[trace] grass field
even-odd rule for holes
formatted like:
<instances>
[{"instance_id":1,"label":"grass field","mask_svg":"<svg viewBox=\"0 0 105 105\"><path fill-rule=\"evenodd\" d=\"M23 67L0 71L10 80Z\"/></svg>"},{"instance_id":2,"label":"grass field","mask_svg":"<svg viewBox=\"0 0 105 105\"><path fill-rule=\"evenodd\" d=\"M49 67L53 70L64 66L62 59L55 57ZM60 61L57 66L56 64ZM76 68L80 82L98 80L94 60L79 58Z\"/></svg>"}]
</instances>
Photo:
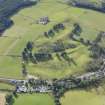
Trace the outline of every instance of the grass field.
<instances>
[{"instance_id":1,"label":"grass field","mask_svg":"<svg viewBox=\"0 0 105 105\"><path fill-rule=\"evenodd\" d=\"M65 94L65 95L61 100L62 105L105 105L105 91L102 91L102 89L98 90L98 94L94 89L90 91L81 91L83 90L76 91L72 91Z\"/></svg>"},{"instance_id":2,"label":"grass field","mask_svg":"<svg viewBox=\"0 0 105 105\"><path fill-rule=\"evenodd\" d=\"M21 94L21 96L20 94L16 100L15 98L14 105L54 105L54 102L51 96L47 94L43 95L44 94L24 94L26 95Z\"/></svg>"},{"instance_id":3,"label":"grass field","mask_svg":"<svg viewBox=\"0 0 105 105\"><path fill-rule=\"evenodd\" d=\"M1 44L0 45L0 77L5 77L3 76L10 78L12 77L17 78L22 78L21 71L21 58L16 57L12 57L9 55L21 55L21 53L26 43L30 40L34 41L35 44L39 45L43 45L44 43L51 44L55 42L59 39L65 39L66 35L71 31L73 27L73 23L78 22L79 22L82 28L83 28L83 32L81 36L82 37L86 39L94 40L95 36L96 37L100 30L104 30L105 24L104 20L105 16L104 14L89 10L74 8L62 3L60 3L56 0L45 0L47 1L42 0L39 4L36 5L22 10L15 15L11 18L14 22L14 25L3 34L3 36L8 36L6 37L1 37L0 40ZM28 70L31 74L40 75L44 77L57 78L63 77L66 75L73 74L75 73L84 71L85 65L90 59L89 56L89 52L86 47L79 43L74 42L70 40L70 43L74 43L78 46L71 55L77 64L77 66L73 65L69 66L68 64L63 61L59 62L56 58L51 62L46 62L35 65L28 66ZM67 28L63 31L57 34L56 35L53 39L47 39L43 36L43 32L49 30L55 24L61 22L66 22L64 21L69 20L69 22L65 24ZM48 16L51 20L51 22L47 25L46 26L35 24L35 21L42 16ZM69 52L73 51L72 49L67 52ZM97 20L100 19L100 21Z\"/></svg>"},{"instance_id":4,"label":"grass field","mask_svg":"<svg viewBox=\"0 0 105 105\"><path fill-rule=\"evenodd\" d=\"M0 83L0 90L4 89L5 90L13 90L14 88L14 86L8 84L2 83Z\"/></svg>"}]
</instances>

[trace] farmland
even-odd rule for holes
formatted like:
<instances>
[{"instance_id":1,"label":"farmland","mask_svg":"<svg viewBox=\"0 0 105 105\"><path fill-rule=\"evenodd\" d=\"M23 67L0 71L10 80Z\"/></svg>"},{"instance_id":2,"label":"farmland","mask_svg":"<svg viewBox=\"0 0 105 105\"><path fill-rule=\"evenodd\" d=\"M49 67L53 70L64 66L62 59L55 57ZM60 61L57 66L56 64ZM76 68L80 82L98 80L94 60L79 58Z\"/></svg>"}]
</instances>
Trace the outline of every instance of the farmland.
<instances>
[{"instance_id":1,"label":"farmland","mask_svg":"<svg viewBox=\"0 0 105 105\"><path fill-rule=\"evenodd\" d=\"M38 53L47 52L52 55L52 59L47 61L35 63L29 61L25 65L27 69L28 74L45 79L59 79L67 77L71 75L82 74L88 72L86 71L87 67L87 64L93 60L91 56L90 57L91 53L89 49L91 47L80 41L80 39L85 42L86 41L94 42L94 41L100 33L105 31L105 13L89 9L83 8L78 8L74 6L69 5L62 0L40 0L37 4L30 6L26 8L22 8L13 15L8 17L13 23L13 25L5 30L0 38L0 78L4 78L25 79L27 78L23 76L22 71L22 66L23 62L22 57L22 53L28 42L30 41L34 43L33 46L32 54ZM97 92L94 88L89 90L89 91L80 90L76 90L70 91L64 94L64 96L60 99L62 104L63 105L94 105L103 105L105 104L104 100L105 100L104 92L105 86L102 85L102 87L98 88L99 95ZM45 105L54 105L54 102L52 94L38 94L34 93L36 94L18 94L18 98L14 98L14 101L13 105L31 105ZM58 32L54 31L54 36L52 37L47 38L43 33L47 32L52 29L56 25L58 24L61 23L64 25L65 29L62 30L62 29ZM74 29L75 24L78 24L82 31L78 37L77 35L78 40L77 41L72 39L71 36ZM64 45L64 46L65 50L57 52L53 50L53 44L54 46L57 42L59 46L59 42ZM37 20L38 20L42 17L47 17L51 20L50 21L49 23L45 25L41 24L37 24ZM7 2L9 0L7 0L5 5L6 5L8 4L7 8L3 8L0 4L1 9L0 10L0 16L2 15L2 11L5 10L5 11L17 2L13 1ZM10 90L14 89L14 87L10 85L2 83L0 83L0 90ZM99 44L102 48L105 48L105 37L103 37ZM57 56L57 54L60 55L67 53L67 57L73 60L73 62L69 61L69 60L64 58L61 56ZM96 3L100 5L100 4L99 0L89 0L89 2L92 1L92 3ZM3 27L1 21L0 26L0 28ZM65 46L69 46L69 49L68 47L66 48ZM0 94L0 99L2 99L1 96ZM5 105L3 104L0 103L0 105ZM20 1L19 1L20 4L22 2ZM71 47L71 45L73 46L75 47Z\"/></svg>"}]
</instances>

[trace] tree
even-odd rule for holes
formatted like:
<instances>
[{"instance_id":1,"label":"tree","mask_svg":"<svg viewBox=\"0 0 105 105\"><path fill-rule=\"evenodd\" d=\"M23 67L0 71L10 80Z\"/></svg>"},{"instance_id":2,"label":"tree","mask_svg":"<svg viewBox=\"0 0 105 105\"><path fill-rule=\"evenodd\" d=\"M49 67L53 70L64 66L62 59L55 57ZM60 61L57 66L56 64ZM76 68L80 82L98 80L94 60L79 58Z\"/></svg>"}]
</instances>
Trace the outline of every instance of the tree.
<instances>
[{"instance_id":1,"label":"tree","mask_svg":"<svg viewBox=\"0 0 105 105\"><path fill-rule=\"evenodd\" d=\"M12 94L7 94L6 97L6 105L13 105L14 101L14 99Z\"/></svg>"},{"instance_id":2,"label":"tree","mask_svg":"<svg viewBox=\"0 0 105 105\"><path fill-rule=\"evenodd\" d=\"M102 1L102 8L105 12L105 1L103 0Z\"/></svg>"},{"instance_id":3,"label":"tree","mask_svg":"<svg viewBox=\"0 0 105 105\"><path fill-rule=\"evenodd\" d=\"M24 48L24 52L27 53L28 53L28 49L26 48Z\"/></svg>"},{"instance_id":4,"label":"tree","mask_svg":"<svg viewBox=\"0 0 105 105\"><path fill-rule=\"evenodd\" d=\"M22 72L23 76L27 76L28 72L27 73L26 65L24 63L22 66Z\"/></svg>"},{"instance_id":5,"label":"tree","mask_svg":"<svg viewBox=\"0 0 105 105\"><path fill-rule=\"evenodd\" d=\"M82 29L78 23L75 23L74 26L75 29L73 31L74 34L79 35L80 35L80 34L82 31Z\"/></svg>"},{"instance_id":6,"label":"tree","mask_svg":"<svg viewBox=\"0 0 105 105\"><path fill-rule=\"evenodd\" d=\"M104 49L98 45L97 44L93 45L90 49L91 51L91 55L90 56L94 58L98 58L102 56L103 54L104 56Z\"/></svg>"},{"instance_id":7,"label":"tree","mask_svg":"<svg viewBox=\"0 0 105 105\"><path fill-rule=\"evenodd\" d=\"M61 61L62 60L59 54L57 52L56 55L59 61Z\"/></svg>"},{"instance_id":8,"label":"tree","mask_svg":"<svg viewBox=\"0 0 105 105\"><path fill-rule=\"evenodd\" d=\"M55 36L54 35L54 33L52 29L51 28L48 32L48 36L51 37Z\"/></svg>"},{"instance_id":9,"label":"tree","mask_svg":"<svg viewBox=\"0 0 105 105\"><path fill-rule=\"evenodd\" d=\"M69 57L66 52L63 52L61 55L64 59L70 63L71 59Z\"/></svg>"},{"instance_id":10,"label":"tree","mask_svg":"<svg viewBox=\"0 0 105 105\"><path fill-rule=\"evenodd\" d=\"M12 25L13 23L13 21L9 19L5 18L2 18L2 21L5 27L8 27Z\"/></svg>"},{"instance_id":11,"label":"tree","mask_svg":"<svg viewBox=\"0 0 105 105\"><path fill-rule=\"evenodd\" d=\"M58 28L64 30L65 28L64 24L60 23L58 24Z\"/></svg>"},{"instance_id":12,"label":"tree","mask_svg":"<svg viewBox=\"0 0 105 105\"><path fill-rule=\"evenodd\" d=\"M34 42L28 41L26 47L28 50L32 51L33 47L33 43Z\"/></svg>"},{"instance_id":13,"label":"tree","mask_svg":"<svg viewBox=\"0 0 105 105\"><path fill-rule=\"evenodd\" d=\"M48 38L49 38L48 33L46 32L44 32L44 36Z\"/></svg>"},{"instance_id":14,"label":"tree","mask_svg":"<svg viewBox=\"0 0 105 105\"><path fill-rule=\"evenodd\" d=\"M54 24L53 29L55 32L59 32L58 26L56 24L55 26Z\"/></svg>"},{"instance_id":15,"label":"tree","mask_svg":"<svg viewBox=\"0 0 105 105\"><path fill-rule=\"evenodd\" d=\"M103 35L103 32L100 32L97 36L95 40L94 39L94 43L98 44L101 40Z\"/></svg>"},{"instance_id":16,"label":"tree","mask_svg":"<svg viewBox=\"0 0 105 105\"><path fill-rule=\"evenodd\" d=\"M16 92L16 89L14 92L13 90L13 94L16 99L18 96Z\"/></svg>"},{"instance_id":17,"label":"tree","mask_svg":"<svg viewBox=\"0 0 105 105\"><path fill-rule=\"evenodd\" d=\"M38 62L35 56L33 56L33 58L32 62L35 64L39 63Z\"/></svg>"},{"instance_id":18,"label":"tree","mask_svg":"<svg viewBox=\"0 0 105 105\"><path fill-rule=\"evenodd\" d=\"M87 40L87 45L91 45L91 41L89 40Z\"/></svg>"},{"instance_id":19,"label":"tree","mask_svg":"<svg viewBox=\"0 0 105 105\"><path fill-rule=\"evenodd\" d=\"M28 63L29 59L28 55L24 50L22 53L22 57L23 61L26 61L24 62Z\"/></svg>"},{"instance_id":20,"label":"tree","mask_svg":"<svg viewBox=\"0 0 105 105\"><path fill-rule=\"evenodd\" d=\"M64 44L61 40L57 40L57 42L55 42L54 51L55 52L60 52L65 50L65 48Z\"/></svg>"},{"instance_id":21,"label":"tree","mask_svg":"<svg viewBox=\"0 0 105 105\"><path fill-rule=\"evenodd\" d=\"M84 43L84 39L82 38L80 38L80 42L83 43Z\"/></svg>"},{"instance_id":22,"label":"tree","mask_svg":"<svg viewBox=\"0 0 105 105\"><path fill-rule=\"evenodd\" d=\"M94 60L88 63L87 66L86 70L89 72L94 72L98 71L103 64L103 60L101 59L94 59Z\"/></svg>"},{"instance_id":23,"label":"tree","mask_svg":"<svg viewBox=\"0 0 105 105\"><path fill-rule=\"evenodd\" d=\"M48 53L35 53L34 56L37 62L38 61L39 62L51 60L53 59L52 54Z\"/></svg>"},{"instance_id":24,"label":"tree","mask_svg":"<svg viewBox=\"0 0 105 105\"><path fill-rule=\"evenodd\" d=\"M32 52L29 52L28 55L31 62L33 62L34 59L33 56Z\"/></svg>"}]
</instances>

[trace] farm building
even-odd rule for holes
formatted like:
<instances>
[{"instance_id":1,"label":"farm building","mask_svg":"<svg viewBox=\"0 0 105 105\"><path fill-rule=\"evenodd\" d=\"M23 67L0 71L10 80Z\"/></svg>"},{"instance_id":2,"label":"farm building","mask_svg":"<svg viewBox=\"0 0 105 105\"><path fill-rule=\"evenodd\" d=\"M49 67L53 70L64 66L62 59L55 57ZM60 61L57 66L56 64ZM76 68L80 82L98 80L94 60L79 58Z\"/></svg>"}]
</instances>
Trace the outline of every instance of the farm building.
<instances>
[{"instance_id":1,"label":"farm building","mask_svg":"<svg viewBox=\"0 0 105 105\"><path fill-rule=\"evenodd\" d=\"M37 22L38 24L42 24L45 25L49 23L50 21L49 17L45 16L46 17L41 17Z\"/></svg>"}]
</instances>

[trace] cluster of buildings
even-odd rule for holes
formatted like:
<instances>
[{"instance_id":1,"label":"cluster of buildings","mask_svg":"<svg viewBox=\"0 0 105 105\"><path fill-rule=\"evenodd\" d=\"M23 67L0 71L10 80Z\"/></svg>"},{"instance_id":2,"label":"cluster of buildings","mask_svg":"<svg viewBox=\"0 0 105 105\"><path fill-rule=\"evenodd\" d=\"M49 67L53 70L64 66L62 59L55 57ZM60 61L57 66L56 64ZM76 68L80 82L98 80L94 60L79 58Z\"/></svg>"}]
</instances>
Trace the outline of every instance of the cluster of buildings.
<instances>
[{"instance_id":1,"label":"cluster of buildings","mask_svg":"<svg viewBox=\"0 0 105 105\"><path fill-rule=\"evenodd\" d=\"M46 17L41 17L37 22L37 24L40 24L45 25L49 23L50 21L49 17L45 16Z\"/></svg>"},{"instance_id":2,"label":"cluster of buildings","mask_svg":"<svg viewBox=\"0 0 105 105\"><path fill-rule=\"evenodd\" d=\"M13 82L16 86L16 92L19 93L30 93L28 92L34 93L32 92L39 93L46 93L51 92L51 85L47 85L50 83L44 85L43 83L41 84L37 84L37 82L41 82L39 81L41 80L34 80L34 82L36 81L36 85L35 83L33 83L35 85L31 86L33 85L30 85L29 80L19 80L15 81L12 81L12 84ZM47 80L46 83L48 82Z\"/></svg>"},{"instance_id":3,"label":"cluster of buildings","mask_svg":"<svg viewBox=\"0 0 105 105\"><path fill-rule=\"evenodd\" d=\"M26 93L30 92L41 93L46 93L51 92L47 87L43 86L41 86L33 88L32 87L28 88L25 86L17 86L16 92L19 93Z\"/></svg>"}]
</instances>

